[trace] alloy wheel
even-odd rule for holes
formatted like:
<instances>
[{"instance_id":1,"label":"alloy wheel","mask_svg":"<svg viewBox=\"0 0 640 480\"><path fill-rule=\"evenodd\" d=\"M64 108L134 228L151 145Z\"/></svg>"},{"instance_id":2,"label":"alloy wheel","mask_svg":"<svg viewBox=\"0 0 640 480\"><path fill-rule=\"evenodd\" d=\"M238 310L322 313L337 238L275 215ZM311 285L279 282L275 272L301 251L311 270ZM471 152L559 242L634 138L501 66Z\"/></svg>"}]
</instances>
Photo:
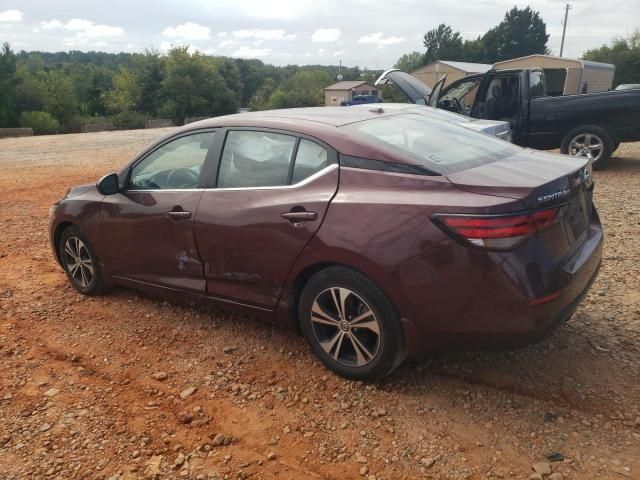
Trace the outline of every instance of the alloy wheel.
<instances>
[{"instance_id":1,"label":"alloy wheel","mask_svg":"<svg viewBox=\"0 0 640 480\"><path fill-rule=\"evenodd\" d=\"M82 288L87 288L92 282L94 274L94 268L91 256L87 247L82 240L75 236L71 236L66 239L64 247L64 260L67 270L75 283Z\"/></svg>"},{"instance_id":2,"label":"alloy wheel","mask_svg":"<svg viewBox=\"0 0 640 480\"><path fill-rule=\"evenodd\" d=\"M313 301L311 315L311 323L316 339L323 350L336 361L344 365L354 367L361 367L370 363L376 356L380 348L381 330L380 324L372 308L358 295L349 289L340 287L333 287L320 292Z\"/></svg>"},{"instance_id":3,"label":"alloy wheel","mask_svg":"<svg viewBox=\"0 0 640 480\"><path fill-rule=\"evenodd\" d=\"M588 158L593 163L597 162L601 157L604 151L604 147L603 140L598 136L592 133L582 133L577 135L570 141L568 151L569 155Z\"/></svg>"}]
</instances>

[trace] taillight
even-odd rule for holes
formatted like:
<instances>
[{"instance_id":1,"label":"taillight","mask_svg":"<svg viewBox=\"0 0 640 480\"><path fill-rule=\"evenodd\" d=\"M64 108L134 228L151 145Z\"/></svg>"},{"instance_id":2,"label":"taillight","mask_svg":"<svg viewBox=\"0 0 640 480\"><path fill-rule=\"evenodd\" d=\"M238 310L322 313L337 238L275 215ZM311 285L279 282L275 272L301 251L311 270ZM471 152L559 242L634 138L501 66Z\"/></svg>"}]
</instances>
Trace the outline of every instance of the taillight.
<instances>
[{"instance_id":1,"label":"taillight","mask_svg":"<svg viewBox=\"0 0 640 480\"><path fill-rule=\"evenodd\" d=\"M448 233L475 246L491 249L511 249L530 237L554 224L559 215L560 207L551 208L528 213L512 215L458 215L438 214L434 216L434 220Z\"/></svg>"}]
</instances>

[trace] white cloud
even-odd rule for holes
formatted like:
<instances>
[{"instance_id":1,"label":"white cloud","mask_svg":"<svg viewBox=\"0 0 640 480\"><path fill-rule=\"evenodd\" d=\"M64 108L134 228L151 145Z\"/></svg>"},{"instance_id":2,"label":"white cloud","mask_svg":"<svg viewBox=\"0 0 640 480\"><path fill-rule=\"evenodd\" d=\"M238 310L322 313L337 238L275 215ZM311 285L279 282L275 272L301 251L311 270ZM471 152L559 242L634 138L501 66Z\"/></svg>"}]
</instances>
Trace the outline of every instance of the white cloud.
<instances>
[{"instance_id":1,"label":"white cloud","mask_svg":"<svg viewBox=\"0 0 640 480\"><path fill-rule=\"evenodd\" d=\"M291 40L295 38L297 34L286 34L285 30L281 29L265 30L252 30L244 29L242 30L233 31L232 34L235 38L240 38L244 39L249 38L253 38L265 40Z\"/></svg>"},{"instance_id":2,"label":"white cloud","mask_svg":"<svg viewBox=\"0 0 640 480\"><path fill-rule=\"evenodd\" d=\"M77 32L78 36L91 37L89 38L104 37L111 37L123 35L124 31L121 27L117 27L100 24L96 24L93 22L88 20L76 18L68 21L64 28L68 30Z\"/></svg>"},{"instance_id":3,"label":"white cloud","mask_svg":"<svg viewBox=\"0 0 640 480\"><path fill-rule=\"evenodd\" d=\"M205 40L210 38L210 28L191 22L186 22L186 23L172 27L167 27L161 34L170 38L178 38L184 40Z\"/></svg>"},{"instance_id":4,"label":"white cloud","mask_svg":"<svg viewBox=\"0 0 640 480\"><path fill-rule=\"evenodd\" d=\"M0 13L0 22L22 22L24 15L21 11L17 10L7 10Z\"/></svg>"},{"instance_id":5,"label":"white cloud","mask_svg":"<svg viewBox=\"0 0 640 480\"><path fill-rule=\"evenodd\" d=\"M345 52L344 50L340 50L333 53L334 58L335 57L337 57L344 54Z\"/></svg>"},{"instance_id":6,"label":"white cloud","mask_svg":"<svg viewBox=\"0 0 640 480\"><path fill-rule=\"evenodd\" d=\"M223 48L231 46L237 43L233 40L224 40L218 44L217 47L219 48Z\"/></svg>"},{"instance_id":7,"label":"white cloud","mask_svg":"<svg viewBox=\"0 0 640 480\"><path fill-rule=\"evenodd\" d=\"M233 55L231 56L247 58L252 58L265 57L271 54L271 49L257 49L246 46L241 46L231 54Z\"/></svg>"},{"instance_id":8,"label":"white cloud","mask_svg":"<svg viewBox=\"0 0 640 480\"><path fill-rule=\"evenodd\" d=\"M40 25L41 28L46 30L62 28L63 27L63 23L56 19L51 19L53 20L45 21L41 22Z\"/></svg>"},{"instance_id":9,"label":"white cloud","mask_svg":"<svg viewBox=\"0 0 640 480\"><path fill-rule=\"evenodd\" d=\"M89 38L112 37L120 36L124 34L124 30L120 27L111 26L102 24L97 24L92 21L78 18L75 18L70 20L65 24L56 19L40 22L40 28L47 30L51 30L64 29L69 31L76 32L76 40L83 38ZM72 42L74 42L74 39L66 39Z\"/></svg>"},{"instance_id":10,"label":"white cloud","mask_svg":"<svg viewBox=\"0 0 640 480\"><path fill-rule=\"evenodd\" d=\"M222 38L227 37L228 33L229 32L220 32L216 35L220 38Z\"/></svg>"},{"instance_id":11,"label":"white cloud","mask_svg":"<svg viewBox=\"0 0 640 480\"><path fill-rule=\"evenodd\" d=\"M325 43L337 41L341 35L341 31L336 28L320 28L315 31L312 35L312 41L315 42Z\"/></svg>"},{"instance_id":12,"label":"white cloud","mask_svg":"<svg viewBox=\"0 0 640 480\"><path fill-rule=\"evenodd\" d=\"M402 37L398 37L392 36L391 37L383 38L377 43L380 45L391 45L404 42L406 38Z\"/></svg>"},{"instance_id":13,"label":"white cloud","mask_svg":"<svg viewBox=\"0 0 640 480\"><path fill-rule=\"evenodd\" d=\"M361 37L358 40L359 43L375 43L379 42L383 34L382 32L379 32Z\"/></svg>"},{"instance_id":14,"label":"white cloud","mask_svg":"<svg viewBox=\"0 0 640 480\"><path fill-rule=\"evenodd\" d=\"M379 46L391 45L403 42L406 40L403 38L392 36L384 38L382 32L377 32L369 35L362 36L358 40L359 43L368 44L376 44Z\"/></svg>"}]
</instances>

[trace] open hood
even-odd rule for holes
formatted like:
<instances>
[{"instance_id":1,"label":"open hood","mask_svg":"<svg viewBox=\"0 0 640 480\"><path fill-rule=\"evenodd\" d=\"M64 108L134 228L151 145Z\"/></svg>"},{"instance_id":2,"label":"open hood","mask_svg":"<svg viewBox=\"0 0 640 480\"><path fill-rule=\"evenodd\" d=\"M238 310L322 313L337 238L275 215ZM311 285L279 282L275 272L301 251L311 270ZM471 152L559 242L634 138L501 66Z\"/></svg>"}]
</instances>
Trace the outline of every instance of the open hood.
<instances>
[{"instance_id":1,"label":"open hood","mask_svg":"<svg viewBox=\"0 0 640 480\"><path fill-rule=\"evenodd\" d=\"M427 105L432 91L429 87L416 78L409 74L398 69L391 69L382 73L375 83L376 86L383 86L389 84L395 85L401 92L407 96L411 103L425 105Z\"/></svg>"}]
</instances>

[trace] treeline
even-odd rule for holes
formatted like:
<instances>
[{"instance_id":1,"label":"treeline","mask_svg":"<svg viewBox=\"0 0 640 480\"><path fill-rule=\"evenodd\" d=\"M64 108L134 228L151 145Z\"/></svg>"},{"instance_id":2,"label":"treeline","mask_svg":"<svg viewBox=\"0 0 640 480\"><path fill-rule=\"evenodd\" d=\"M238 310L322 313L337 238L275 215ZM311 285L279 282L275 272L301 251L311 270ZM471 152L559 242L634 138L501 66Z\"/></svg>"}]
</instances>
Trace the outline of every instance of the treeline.
<instances>
[{"instance_id":1,"label":"treeline","mask_svg":"<svg viewBox=\"0 0 640 480\"><path fill-rule=\"evenodd\" d=\"M142 128L147 118L171 118L178 125L188 116L214 116L237 112L240 107L247 107L253 110L320 105L324 103L323 88L333 82L339 67L331 66L273 66L254 59L236 59L190 52L187 47L177 47L162 55L158 52L112 54L100 52L13 52L6 42L0 52L0 127L24 126L33 128L35 133L77 132L85 123L112 122L119 128ZM341 71L345 80L375 77L376 72L365 72L358 68L342 67Z\"/></svg>"},{"instance_id":2,"label":"treeline","mask_svg":"<svg viewBox=\"0 0 640 480\"><path fill-rule=\"evenodd\" d=\"M448 25L442 24L426 33L423 38L424 52L414 51L401 56L394 67L410 72L436 60L448 60L492 64L503 60L536 54L550 54L547 44L549 36L546 31L546 25L538 13L528 7L521 9L514 7L506 13L502 21L483 35L479 36L475 39L463 39L459 31ZM629 38L614 39L610 44L585 52L582 59L614 64L616 68L613 87L625 83L640 83L640 31L636 30Z\"/></svg>"},{"instance_id":3,"label":"treeline","mask_svg":"<svg viewBox=\"0 0 640 480\"><path fill-rule=\"evenodd\" d=\"M636 30L632 35L625 39L624 38L616 39L609 45L605 45L596 49L589 50L584 54L583 59L614 64L616 68L614 79L614 86L621 84L640 84L640 31Z\"/></svg>"},{"instance_id":4,"label":"treeline","mask_svg":"<svg viewBox=\"0 0 640 480\"><path fill-rule=\"evenodd\" d=\"M463 39L459 31L455 31L450 25L442 24L426 33L423 38L424 52L411 52L404 55L396 62L396 67L407 71L411 71L436 60L444 60L491 64L504 60L535 54L549 54L547 44L549 37L546 31L546 25L539 13L528 7L521 9L514 7L505 13L503 20L497 25L475 39Z\"/></svg>"}]
</instances>

